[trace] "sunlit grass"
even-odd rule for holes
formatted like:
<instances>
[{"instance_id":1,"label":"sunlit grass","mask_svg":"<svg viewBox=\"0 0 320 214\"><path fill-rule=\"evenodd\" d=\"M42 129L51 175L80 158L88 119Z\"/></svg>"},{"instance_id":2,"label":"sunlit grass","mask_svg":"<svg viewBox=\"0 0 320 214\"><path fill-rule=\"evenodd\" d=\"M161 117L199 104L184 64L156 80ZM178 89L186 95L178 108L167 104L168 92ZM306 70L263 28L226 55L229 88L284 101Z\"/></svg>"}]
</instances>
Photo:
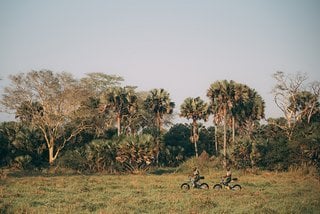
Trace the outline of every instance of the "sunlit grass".
<instances>
[{"instance_id":1,"label":"sunlit grass","mask_svg":"<svg viewBox=\"0 0 320 214\"><path fill-rule=\"evenodd\" d=\"M296 173L278 173L262 172L257 175L235 172L234 175L239 178L239 182L243 187L242 191L236 192L224 189L218 192L212 189L213 184L218 181L223 172L212 172L205 176L205 181L211 186L209 190L192 189L188 191L180 191L180 184L187 180L187 175L179 173L167 173L163 171L161 175L152 174L140 175L80 175L58 176L35 176L37 175L18 177L10 176L0 181L0 207L1 213L320 213L320 184L318 178L311 176L302 176Z\"/></svg>"}]
</instances>

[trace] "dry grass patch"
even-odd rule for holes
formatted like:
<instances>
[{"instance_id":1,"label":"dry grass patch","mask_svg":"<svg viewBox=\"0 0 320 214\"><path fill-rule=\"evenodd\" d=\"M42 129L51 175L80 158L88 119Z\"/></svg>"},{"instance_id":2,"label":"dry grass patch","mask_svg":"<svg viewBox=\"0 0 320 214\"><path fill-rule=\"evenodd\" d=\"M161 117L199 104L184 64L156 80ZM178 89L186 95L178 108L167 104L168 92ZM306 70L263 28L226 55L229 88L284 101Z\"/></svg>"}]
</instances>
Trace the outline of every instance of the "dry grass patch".
<instances>
[{"instance_id":1,"label":"dry grass patch","mask_svg":"<svg viewBox=\"0 0 320 214\"><path fill-rule=\"evenodd\" d=\"M151 174L147 175L94 175L86 176L80 175L58 176L47 177L43 176L33 176L15 177L8 175L7 178L1 180L0 193L0 210L4 213L306 213L320 213L320 187L319 180L312 176L303 176L293 173L280 173L262 172L258 174L245 174L241 172L235 172L234 175L239 178L239 182L243 187L242 191L238 192L226 190L216 191L212 189L213 184L218 181L223 172L212 172L205 176L205 181L211 186L209 190L192 189L188 191L180 191L180 185L187 180L187 174L174 173L158 175Z\"/></svg>"}]
</instances>

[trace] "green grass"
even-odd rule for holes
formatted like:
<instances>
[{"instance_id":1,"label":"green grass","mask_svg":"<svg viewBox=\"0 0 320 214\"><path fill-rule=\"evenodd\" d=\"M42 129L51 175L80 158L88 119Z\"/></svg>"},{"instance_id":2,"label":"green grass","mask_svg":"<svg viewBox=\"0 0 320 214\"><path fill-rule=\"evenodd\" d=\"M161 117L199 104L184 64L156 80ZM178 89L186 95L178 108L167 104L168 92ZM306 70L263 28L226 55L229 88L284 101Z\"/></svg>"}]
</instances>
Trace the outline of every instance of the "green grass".
<instances>
[{"instance_id":1,"label":"green grass","mask_svg":"<svg viewBox=\"0 0 320 214\"><path fill-rule=\"evenodd\" d=\"M61 176L27 175L22 176L10 175L0 181L0 213L320 213L320 184L316 177L308 176L301 176L296 173L278 173L262 172L258 175L247 174L239 172L233 174L240 179L238 183L243 186L242 191L236 192L225 189L218 191L212 189L213 184L218 181L223 172L213 171L209 174L205 174L205 180L209 185L211 189L207 190L192 189L188 191L180 191L180 185L187 180L187 175L170 170L166 171L162 169L161 173L157 173L145 175L75 175Z\"/></svg>"}]
</instances>

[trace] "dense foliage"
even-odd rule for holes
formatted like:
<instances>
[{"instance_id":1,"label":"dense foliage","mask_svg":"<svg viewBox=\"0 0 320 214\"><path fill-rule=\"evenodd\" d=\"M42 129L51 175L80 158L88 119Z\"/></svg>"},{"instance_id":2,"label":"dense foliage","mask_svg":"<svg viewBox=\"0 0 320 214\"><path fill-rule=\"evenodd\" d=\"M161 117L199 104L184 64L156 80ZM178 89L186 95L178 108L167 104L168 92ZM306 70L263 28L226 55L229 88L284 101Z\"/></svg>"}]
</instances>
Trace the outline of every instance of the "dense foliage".
<instances>
[{"instance_id":1,"label":"dense foliage","mask_svg":"<svg viewBox=\"0 0 320 214\"><path fill-rule=\"evenodd\" d=\"M186 98L180 109L180 116L190 120L190 124L172 123L172 115L175 105L166 89L154 89L148 92L137 92L134 86L121 87L121 77L96 73L90 74L79 80L66 73L58 74L51 71L44 70L11 76L12 85L5 89L1 102L2 106L16 115L17 121L0 123L0 166L30 169L43 169L50 166L70 168L82 172L136 173L160 166L177 166L193 157L209 156L204 161L222 161L236 168L259 168L271 170L286 170L304 165L320 168L320 123L319 84L313 82L310 89L295 87L295 91L289 89L294 84L285 82L288 79L294 83L294 77L286 78L284 73L275 73L277 83L274 91L277 103L285 113L283 118L268 118L266 123L259 124L264 116L264 101L256 91L243 84L232 81L217 81L210 86L207 93L210 102L206 103L199 98ZM296 77L300 87L305 79L300 75ZM198 120L208 120L206 127ZM217 167L224 166L219 163Z\"/></svg>"}]
</instances>

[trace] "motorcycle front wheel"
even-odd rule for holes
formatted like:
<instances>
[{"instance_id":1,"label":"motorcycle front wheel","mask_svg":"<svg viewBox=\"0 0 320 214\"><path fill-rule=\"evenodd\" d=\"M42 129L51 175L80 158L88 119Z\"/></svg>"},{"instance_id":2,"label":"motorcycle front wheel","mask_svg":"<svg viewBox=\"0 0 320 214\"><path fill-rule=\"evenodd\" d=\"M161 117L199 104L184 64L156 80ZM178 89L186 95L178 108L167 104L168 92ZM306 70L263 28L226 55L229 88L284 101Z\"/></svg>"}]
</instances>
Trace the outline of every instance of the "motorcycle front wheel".
<instances>
[{"instance_id":1,"label":"motorcycle front wheel","mask_svg":"<svg viewBox=\"0 0 320 214\"><path fill-rule=\"evenodd\" d=\"M238 190L238 191L242 189L242 187L238 184L237 184L233 186L232 189L233 190Z\"/></svg>"},{"instance_id":2,"label":"motorcycle front wheel","mask_svg":"<svg viewBox=\"0 0 320 214\"><path fill-rule=\"evenodd\" d=\"M184 183L179 187L183 190L189 190L190 189L190 185L186 183Z\"/></svg>"},{"instance_id":3,"label":"motorcycle front wheel","mask_svg":"<svg viewBox=\"0 0 320 214\"><path fill-rule=\"evenodd\" d=\"M221 190L222 189L222 185L220 184L215 184L213 187L213 189L217 190Z\"/></svg>"},{"instance_id":4,"label":"motorcycle front wheel","mask_svg":"<svg viewBox=\"0 0 320 214\"><path fill-rule=\"evenodd\" d=\"M209 189L209 185L206 183L202 183L199 188L202 189Z\"/></svg>"}]
</instances>

